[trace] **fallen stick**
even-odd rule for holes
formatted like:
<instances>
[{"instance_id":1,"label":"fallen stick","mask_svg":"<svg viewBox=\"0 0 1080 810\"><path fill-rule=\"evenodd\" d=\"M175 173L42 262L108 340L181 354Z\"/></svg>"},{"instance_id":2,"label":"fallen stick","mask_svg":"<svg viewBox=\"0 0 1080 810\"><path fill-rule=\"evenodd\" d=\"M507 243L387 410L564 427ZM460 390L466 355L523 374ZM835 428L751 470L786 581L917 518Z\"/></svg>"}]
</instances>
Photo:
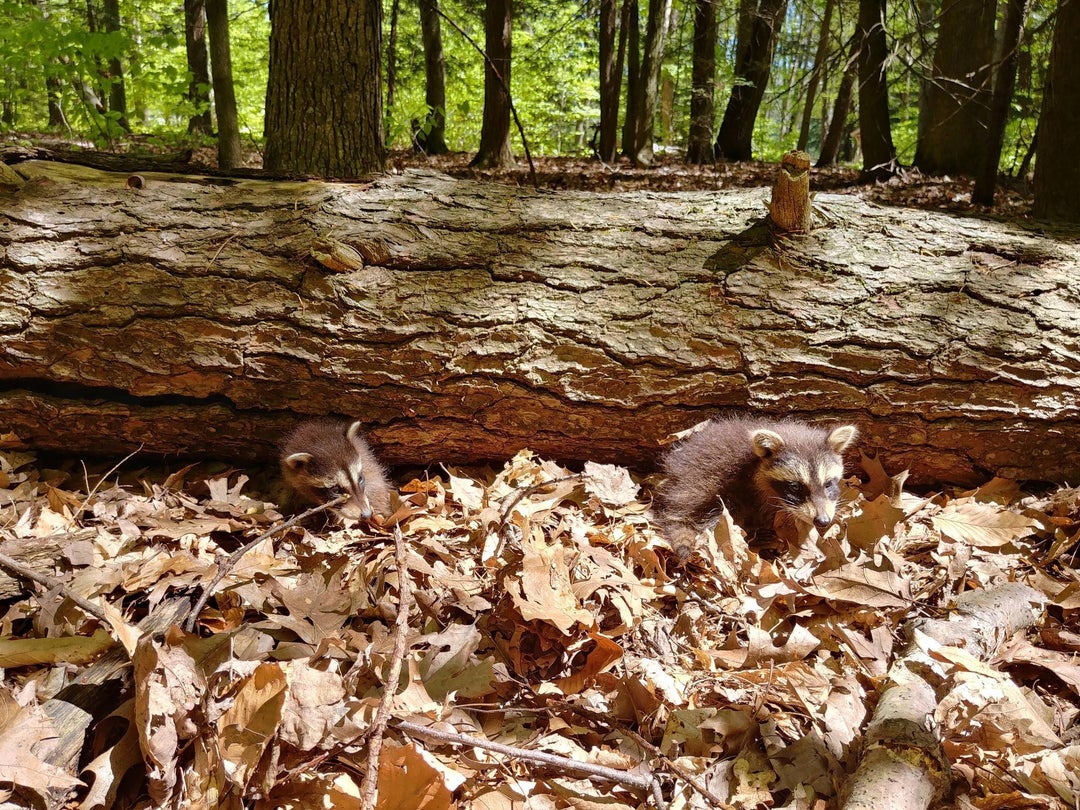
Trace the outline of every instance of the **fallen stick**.
<instances>
[{"instance_id":1,"label":"fallen stick","mask_svg":"<svg viewBox=\"0 0 1080 810\"><path fill-rule=\"evenodd\" d=\"M397 691L403 661L407 648L408 619L412 603L411 582L408 571L408 551L399 525L395 525L393 530L395 545L395 559L397 570L399 601L395 622L394 637L394 646L388 673L385 679L382 699L371 726L368 730L368 749L367 768L361 786L361 805L364 810L374 810L378 794L378 783L381 748L386 728L390 718L391 704Z\"/></svg>"},{"instance_id":2,"label":"fallen stick","mask_svg":"<svg viewBox=\"0 0 1080 810\"><path fill-rule=\"evenodd\" d=\"M193 631L199 615L220 583L228 574L245 554L265 540L294 526L311 516L331 508L344 502L349 497L344 495L335 499L312 508L282 523L275 526L252 541L232 552L218 568L218 572L212 581L204 589L184 624L184 630L189 633Z\"/></svg>"},{"instance_id":3,"label":"fallen stick","mask_svg":"<svg viewBox=\"0 0 1080 810\"><path fill-rule=\"evenodd\" d=\"M99 620L107 627L111 624L104 610L96 604L70 591L59 579L45 575L23 565L7 555L0 553L0 564L17 575L35 582L57 592L74 603L84 611ZM11 537L5 530L4 536Z\"/></svg>"},{"instance_id":4,"label":"fallen stick","mask_svg":"<svg viewBox=\"0 0 1080 810\"><path fill-rule=\"evenodd\" d=\"M455 732L436 729L408 721L400 720L394 723L394 727L412 736L424 736L447 744L476 747L535 764L546 765L565 770L651 792L658 809L665 810L666 806L661 795L659 782L651 771L646 777L604 766L581 762L561 756L544 752L522 749Z\"/></svg>"},{"instance_id":5,"label":"fallen stick","mask_svg":"<svg viewBox=\"0 0 1080 810\"><path fill-rule=\"evenodd\" d=\"M681 767L657 747L632 729L597 712L563 703L561 708L574 714L586 721L599 722L608 730L627 736L643 749L658 759L679 778L685 781L703 798L713 806L725 810L733 810L733 807L722 799L705 784L702 779L690 773Z\"/></svg>"}]
</instances>

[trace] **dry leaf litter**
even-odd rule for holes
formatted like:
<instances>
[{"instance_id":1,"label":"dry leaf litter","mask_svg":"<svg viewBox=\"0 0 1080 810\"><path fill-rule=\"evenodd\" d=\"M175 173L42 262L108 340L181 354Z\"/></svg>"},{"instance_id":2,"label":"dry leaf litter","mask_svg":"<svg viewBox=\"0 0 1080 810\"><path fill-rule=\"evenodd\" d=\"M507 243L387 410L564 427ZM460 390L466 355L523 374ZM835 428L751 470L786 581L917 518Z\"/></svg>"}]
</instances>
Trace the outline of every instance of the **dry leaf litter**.
<instances>
[{"instance_id":1,"label":"dry leaf litter","mask_svg":"<svg viewBox=\"0 0 1080 810\"><path fill-rule=\"evenodd\" d=\"M451 745L395 728L399 720L655 779L670 808L835 806L844 780L858 765L860 738L908 618L942 615L956 594L1014 580L1030 583L1049 600L1035 631L1006 640L991 662L941 654L938 676L947 687L934 718L952 767L946 806L1074 808L1080 788L1080 626L1080 583L1075 566L1080 537L1080 489L1062 489L1040 500L999 478L973 492L914 497L870 458L846 489L842 525L800 540L772 560L759 556L727 521L702 540L697 562L680 572L652 526L648 493L622 468L588 463L579 474L523 451L496 473L477 475L448 469L404 484L397 513L385 527L294 527L250 549L222 581L191 635L181 630L195 597L230 553L283 521L274 504L244 494L248 479L237 472L196 480L188 468L157 484L81 486L39 465L31 454L0 450L0 551L57 579L52 587L32 586L0 569L0 806L40 806L66 796L68 807L359 808L369 730L389 672L399 594L391 522L404 533L413 592L406 649L381 756L378 808L629 808L653 806L656 798L633 782L602 779L470 745ZM67 596L80 596L104 608L105 622L76 607ZM156 617L162 632L141 631Z\"/></svg>"}]
</instances>

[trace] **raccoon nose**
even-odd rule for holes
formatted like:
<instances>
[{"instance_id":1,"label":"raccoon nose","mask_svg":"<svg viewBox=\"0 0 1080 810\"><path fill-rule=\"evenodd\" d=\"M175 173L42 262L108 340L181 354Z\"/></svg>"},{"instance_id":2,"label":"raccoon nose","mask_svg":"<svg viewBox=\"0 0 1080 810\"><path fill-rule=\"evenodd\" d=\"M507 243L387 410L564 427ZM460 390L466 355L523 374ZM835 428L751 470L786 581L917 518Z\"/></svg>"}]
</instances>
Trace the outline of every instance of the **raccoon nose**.
<instances>
[{"instance_id":1,"label":"raccoon nose","mask_svg":"<svg viewBox=\"0 0 1080 810\"><path fill-rule=\"evenodd\" d=\"M832 523L832 519L823 515L816 515L813 521L816 528L820 530L824 530Z\"/></svg>"}]
</instances>

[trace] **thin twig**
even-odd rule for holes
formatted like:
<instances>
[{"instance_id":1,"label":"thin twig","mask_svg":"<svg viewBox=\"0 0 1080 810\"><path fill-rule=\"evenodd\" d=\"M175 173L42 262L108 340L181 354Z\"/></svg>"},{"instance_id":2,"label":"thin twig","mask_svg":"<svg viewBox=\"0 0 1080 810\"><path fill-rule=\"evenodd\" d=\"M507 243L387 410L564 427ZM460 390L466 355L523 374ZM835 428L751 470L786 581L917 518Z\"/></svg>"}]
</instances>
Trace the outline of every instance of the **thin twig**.
<instances>
[{"instance_id":1,"label":"thin twig","mask_svg":"<svg viewBox=\"0 0 1080 810\"><path fill-rule=\"evenodd\" d=\"M518 490L514 498L507 506L500 510L499 529L501 530L505 526L510 514L523 498L543 488L568 481L582 479L582 473L576 473L567 476L545 480Z\"/></svg>"},{"instance_id":2,"label":"thin twig","mask_svg":"<svg viewBox=\"0 0 1080 810\"><path fill-rule=\"evenodd\" d=\"M89 614L107 625L111 624L103 609L96 604L70 591L60 580L40 573L26 566L5 554L0 554L0 564L20 576L35 582L59 593ZM11 535L5 532L9 539L13 539Z\"/></svg>"},{"instance_id":3,"label":"thin twig","mask_svg":"<svg viewBox=\"0 0 1080 810\"><path fill-rule=\"evenodd\" d=\"M369 739L368 746L367 768L361 784L361 798L363 810L374 810L378 792L378 779L381 748L391 711L391 704L397 692L403 662L407 649L408 621L412 601L411 580L408 570L408 550L399 525L395 525L393 531L394 535L398 585L398 607L395 621L394 644L389 670L385 679L382 700L367 734Z\"/></svg>"},{"instance_id":4,"label":"thin twig","mask_svg":"<svg viewBox=\"0 0 1080 810\"><path fill-rule=\"evenodd\" d=\"M480 748L535 764L551 766L564 771L571 771L604 780L651 792L662 810L665 806L659 793L657 780L651 772L646 775L639 775L609 767L582 762L554 754L518 748L459 733L436 729L407 721L397 721L394 725L397 729L414 736L424 736L449 744Z\"/></svg>"},{"instance_id":5,"label":"thin twig","mask_svg":"<svg viewBox=\"0 0 1080 810\"><path fill-rule=\"evenodd\" d=\"M214 592L216 588L247 552L268 538L296 525L311 516L324 511L340 504L347 500L349 496L343 495L328 502L312 508L272 528L252 541L234 551L218 568L218 572L209 585L205 587L184 625L185 632L192 632L199 615Z\"/></svg>"},{"instance_id":6,"label":"thin twig","mask_svg":"<svg viewBox=\"0 0 1080 810\"><path fill-rule=\"evenodd\" d=\"M715 793L698 777L678 765L659 748L632 729L601 714L578 706L573 706L560 700L560 708L569 711L583 719L599 722L608 730L612 730L629 737L645 751L658 759L679 778L686 782L713 806L725 810L733 810L732 806Z\"/></svg>"},{"instance_id":7,"label":"thin twig","mask_svg":"<svg viewBox=\"0 0 1080 810\"><path fill-rule=\"evenodd\" d=\"M530 171L530 178L534 188L540 188L524 129L518 116L509 87L497 69L493 61L484 49L479 46L463 29L440 8L436 6L435 10L444 19L478 51L506 94L509 107L520 135Z\"/></svg>"},{"instance_id":8,"label":"thin twig","mask_svg":"<svg viewBox=\"0 0 1080 810\"><path fill-rule=\"evenodd\" d=\"M83 463L84 479L88 489L88 493L80 505L79 510L80 515L84 511L92 498L107 478L115 472L126 462L142 451L144 445L140 444L138 448L130 453L118 462L103 475L100 478L93 488L89 487L88 475L86 470L85 463Z\"/></svg>"}]
</instances>

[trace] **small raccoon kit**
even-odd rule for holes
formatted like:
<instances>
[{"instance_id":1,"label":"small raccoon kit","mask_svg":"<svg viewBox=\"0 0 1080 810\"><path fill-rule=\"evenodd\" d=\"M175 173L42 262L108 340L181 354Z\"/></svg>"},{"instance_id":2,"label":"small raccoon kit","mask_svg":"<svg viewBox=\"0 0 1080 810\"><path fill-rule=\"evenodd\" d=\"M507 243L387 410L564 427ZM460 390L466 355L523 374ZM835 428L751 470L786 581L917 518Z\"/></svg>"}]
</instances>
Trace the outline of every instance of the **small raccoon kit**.
<instances>
[{"instance_id":1,"label":"small raccoon kit","mask_svg":"<svg viewBox=\"0 0 1080 810\"><path fill-rule=\"evenodd\" d=\"M336 509L344 517L354 519L369 519L373 514L386 517L390 514L390 486L383 468L360 433L361 423L330 420L315 420L299 425L283 442L280 461L283 478L300 500L311 505L325 503L342 495L349 498Z\"/></svg>"},{"instance_id":2,"label":"small raccoon kit","mask_svg":"<svg viewBox=\"0 0 1080 810\"><path fill-rule=\"evenodd\" d=\"M663 460L664 479L657 494L657 519L660 527L680 561L685 561L693 551L698 534L715 525L724 506L748 536L772 533L776 519L809 524L822 531L831 524L840 495L840 480L843 475L843 453L857 437L857 428L847 425L828 430L795 421L743 418L715 419L674 447Z\"/></svg>"}]
</instances>

